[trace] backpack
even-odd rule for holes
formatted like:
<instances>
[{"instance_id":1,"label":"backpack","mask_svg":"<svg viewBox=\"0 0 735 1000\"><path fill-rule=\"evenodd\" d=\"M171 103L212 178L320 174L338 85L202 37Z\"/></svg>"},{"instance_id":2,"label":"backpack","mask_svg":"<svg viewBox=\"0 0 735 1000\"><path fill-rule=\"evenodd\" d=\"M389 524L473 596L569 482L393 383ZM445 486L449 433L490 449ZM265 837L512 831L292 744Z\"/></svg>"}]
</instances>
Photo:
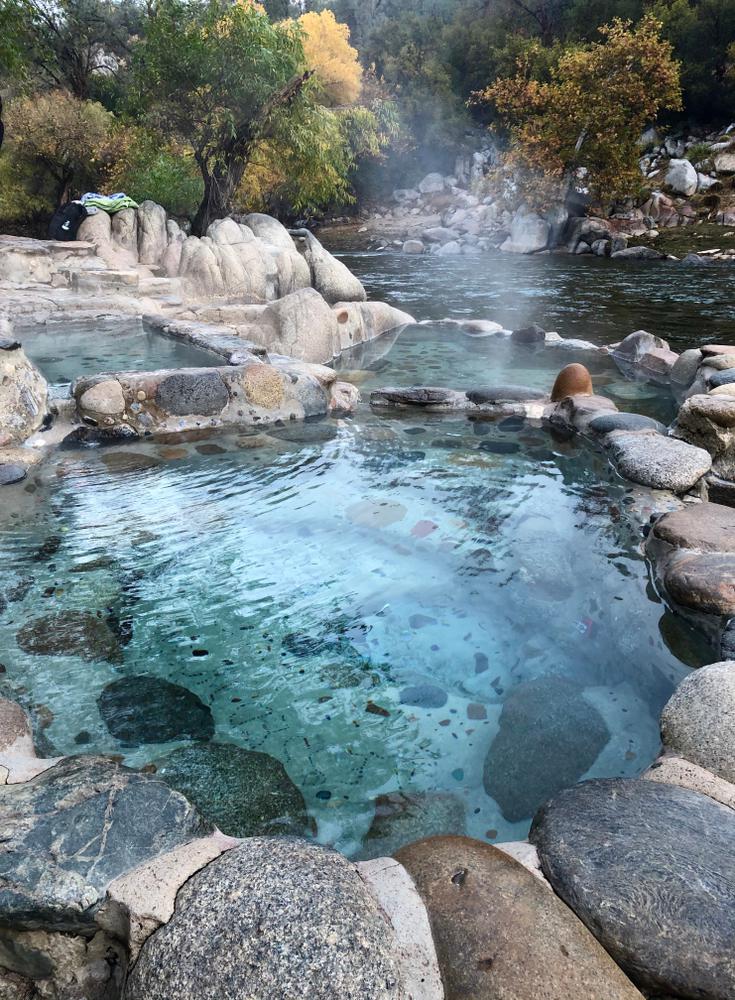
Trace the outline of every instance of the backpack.
<instances>
[{"instance_id":1,"label":"backpack","mask_svg":"<svg viewBox=\"0 0 735 1000\"><path fill-rule=\"evenodd\" d=\"M88 215L87 209L79 202L73 201L57 208L49 225L49 238L58 241L72 241L76 239L78 230L82 222Z\"/></svg>"}]
</instances>

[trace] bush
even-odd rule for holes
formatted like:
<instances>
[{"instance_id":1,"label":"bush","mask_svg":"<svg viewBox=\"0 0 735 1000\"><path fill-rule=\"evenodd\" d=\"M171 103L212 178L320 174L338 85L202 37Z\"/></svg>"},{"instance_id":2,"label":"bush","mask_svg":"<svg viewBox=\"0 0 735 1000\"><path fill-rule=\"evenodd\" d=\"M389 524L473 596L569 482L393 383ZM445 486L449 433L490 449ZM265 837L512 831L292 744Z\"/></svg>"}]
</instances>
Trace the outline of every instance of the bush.
<instances>
[{"instance_id":1,"label":"bush","mask_svg":"<svg viewBox=\"0 0 735 1000\"><path fill-rule=\"evenodd\" d=\"M120 126L116 131L111 144L113 151L110 155L111 165L106 176L106 185L110 190L123 191L138 202L149 199L162 205L173 216L192 218L201 200L203 192L203 183L190 151L173 144L163 144L160 139L142 129L130 126Z\"/></svg>"}]
</instances>

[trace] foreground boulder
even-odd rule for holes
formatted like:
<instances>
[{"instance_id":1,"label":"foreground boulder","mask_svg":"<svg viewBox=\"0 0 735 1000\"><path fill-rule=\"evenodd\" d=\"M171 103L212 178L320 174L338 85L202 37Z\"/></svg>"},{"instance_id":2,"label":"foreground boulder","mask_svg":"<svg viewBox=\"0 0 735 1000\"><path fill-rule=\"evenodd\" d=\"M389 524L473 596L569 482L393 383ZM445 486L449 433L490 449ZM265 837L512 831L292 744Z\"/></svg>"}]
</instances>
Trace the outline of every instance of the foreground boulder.
<instances>
[{"instance_id":1,"label":"foreground boulder","mask_svg":"<svg viewBox=\"0 0 735 1000\"><path fill-rule=\"evenodd\" d=\"M500 718L500 728L488 751L484 767L483 783L487 794L495 799L506 819L514 823L531 816L539 805L557 791L578 781L592 765L610 737L606 724L596 709L585 700L579 688L565 678L550 676L518 685L506 698Z\"/></svg>"},{"instance_id":2,"label":"foreground boulder","mask_svg":"<svg viewBox=\"0 0 735 1000\"><path fill-rule=\"evenodd\" d=\"M21 443L41 426L47 409L47 382L28 359L17 340L0 338L0 446Z\"/></svg>"},{"instance_id":3,"label":"foreground boulder","mask_svg":"<svg viewBox=\"0 0 735 1000\"><path fill-rule=\"evenodd\" d=\"M447 999L508 1000L591 1000L641 1000L639 993L576 917L541 881L515 860L494 847L465 837L435 837L412 844L398 852L397 857L412 877L427 906Z\"/></svg>"},{"instance_id":4,"label":"foreground boulder","mask_svg":"<svg viewBox=\"0 0 735 1000\"><path fill-rule=\"evenodd\" d=\"M709 665L690 674L679 686L665 707L661 717L661 734L665 747L730 782L735 782L735 662L727 661Z\"/></svg>"},{"instance_id":5,"label":"foreground boulder","mask_svg":"<svg viewBox=\"0 0 735 1000\"><path fill-rule=\"evenodd\" d=\"M670 490L675 493L687 493L710 469L712 464L709 452L679 440L656 433L629 431L617 431L608 436L606 443L614 463L621 475L639 484L656 489Z\"/></svg>"},{"instance_id":6,"label":"foreground boulder","mask_svg":"<svg viewBox=\"0 0 735 1000\"><path fill-rule=\"evenodd\" d=\"M543 807L534 819L530 839L537 847L544 874L562 899L572 908L612 956L638 985L658 995L705 1000L726 1000L735 994L735 815L732 810L695 791L650 781L610 779L587 782L562 792Z\"/></svg>"},{"instance_id":7,"label":"foreground boulder","mask_svg":"<svg viewBox=\"0 0 735 1000\"><path fill-rule=\"evenodd\" d=\"M350 1000L407 1000L396 957L397 947L390 925L350 861L320 846L292 839L253 838L228 852L191 878L178 894L175 913L169 922L148 939L128 980L124 1000L193 1000L243 998L250 1000Z\"/></svg>"}]
</instances>

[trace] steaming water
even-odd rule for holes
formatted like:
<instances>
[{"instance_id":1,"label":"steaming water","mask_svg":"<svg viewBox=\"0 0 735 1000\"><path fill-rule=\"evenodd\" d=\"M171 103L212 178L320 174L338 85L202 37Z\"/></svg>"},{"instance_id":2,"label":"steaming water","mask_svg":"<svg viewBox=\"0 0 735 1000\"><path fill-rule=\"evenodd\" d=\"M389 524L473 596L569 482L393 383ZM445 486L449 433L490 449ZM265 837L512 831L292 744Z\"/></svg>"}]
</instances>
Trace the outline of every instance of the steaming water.
<instances>
[{"instance_id":1,"label":"steaming water","mask_svg":"<svg viewBox=\"0 0 735 1000\"><path fill-rule=\"evenodd\" d=\"M417 415L380 418L363 403L355 417L276 429L265 435L217 435L205 440L59 453L23 486L4 489L0 543L5 601L0 601L1 692L33 709L46 753L119 752L134 766L158 760L182 741L123 748L106 728L96 702L107 683L143 672L187 687L212 709L216 740L266 752L282 761L317 823L319 840L358 852L372 819L374 798L394 790L452 792L465 810L467 832L492 841L524 837L531 816L511 823L483 786L484 767L508 695L536 677L561 675L602 719L610 736L585 776L636 775L659 752L657 714L678 681L708 654L654 596L627 511L637 496L587 447L554 441L539 427ZM421 382L462 386L512 381L547 387L567 354L517 348L497 339L475 340L450 327L413 327L344 361L364 387ZM118 662L67 655L41 657L21 650L15 636L29 620L71 609L91 611L110 621L130 621L133 633ZM623 382L607 360L591 361L600 389L615 394L620 407L664 413L669 405L661 392ZM433 302L437 314L455 310L460 299L455 283L440 304L434 260L413 269L412 297ZM396 260L359 257L351 263L376 287L395 279ZM512 757L530 781L541 763L528 754L533 734L517 726ZM405 692L423 686L418 700Z\"/></svg>"}]
</instances>

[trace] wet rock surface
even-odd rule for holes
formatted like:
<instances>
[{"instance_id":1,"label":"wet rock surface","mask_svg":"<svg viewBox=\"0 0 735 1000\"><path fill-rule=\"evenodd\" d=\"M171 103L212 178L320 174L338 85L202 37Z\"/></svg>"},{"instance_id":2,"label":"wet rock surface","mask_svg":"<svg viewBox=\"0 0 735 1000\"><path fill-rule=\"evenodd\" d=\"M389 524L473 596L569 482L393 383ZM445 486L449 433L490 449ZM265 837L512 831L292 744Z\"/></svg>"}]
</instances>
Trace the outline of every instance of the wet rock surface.
<instances>
[{"instance_id":1,"label":"wet rock surface","mask_svg":"<svg viewBox=\"0 0 735 1000\"><path fill-rule=\"evenodd\" d=\"M427 907L447 997L498 1000L591 1000L640 1000L639 993L573 913L534 875L512 858L493 847L462 837L435 837L412 844L398 852L397 857L411 875Z\"/></svg>"},{"instance_id":2,"label":"wet rock surface","mask_svg":"<svg viewBox=\"0 0 735 1000\"><path fill-rule=\"evenodd\" d=\"M735 509L712 503L703 503L687 506L661 517L654 525L653 532L656 537L677 548L684 548L710 552L726 551L735 553Z\"/></svg>"},{"instance_id":3,"label":"wet rock surface","mask_svg":"<svg viewBox=\"0 0 735 1000\"><path fill-rule=\"evenodd\" d=\"M0 486L11 485L22 481L26 478L27 470L21 465L14 463L0 463Z\"/></svg>"},{"instance_id":4,"label":"wet rock surface","mask_svg":"<svg viewBox=\"0 0 735 1000\"><path fill-rule=\"evenodd\" d=\"M179 892L173 918L147 941L127 983L124 1000L221 1000L244 996L252 1000L358 1000L407 1000L395 954L395 942L390 925L353 866L345 858L320 846L293 839L253 838L227 853L193 876Z\"/></svg>"},{"instance_id":5,"label":"wet rock surface","mask_svg":"<svg viewBox=\"0 0 735 1000\"><path fill-rule=\"evenodd\" d=\"M204 415L216 415L229 403L229 395L220 375L215 372L200 372L188 371L168 375L158 386L156 392L156 404L164 410L174 415L186 415L194 413Z\"/></svg>"},{"instance_id":6,"label":"wet rock surface","mask_svg":"<svg viewBox=\"0 0 735 1000\"><path fill-rule=\"evenodd\" d=\"M630 413L612 413L599 415L589 422L588 429L597 434L607 434L618 430L633 431L656 431L662 434L666 432L665 426L655 419L640 414Z\"/></svg>"},{"instance_id":7,"label":"wet rock surface","mask_svg":"<svg viewBox=\"0 0 735 1000\"><path fill-rule=\"evenodd\" d=\"M544 873L563 900L575 911L607 950L636 983L658 995L705 1000L724 1000L735 992L735 816L732 810L695 791L651 781L611 779L586 782L559 794L538 811L529 838L536 845Z\"/></svg>"},{"instance_id":8,"label":"wet rock surface","mask_svg":"<svg viewBox=\"0 0 735 1000\"><path fill-rule=\"evenodd\" d=\"M592 765L610 737L606 724L597 710L585 700L579 687L564 678L549 676L525 683L512 690L504 702L499 730L486 756L483 779L485 791L496 800L506 818L513 822L532 816L538 806L557 791L578 781Z\"/></svg>"},{"instance_id":9,"label":"wet rock surface","mask_svg":"<svg viewBox=\"0 0 735 1000\"><path fill-rule=\"evenodd\" d=\"M125 746L133 747L148 743L161 743L176 739L210 739L214 732L214 723L211 711L194 693L179 685L149 675L135 675L114 680L104 688L98 700L99 711L110 733Z\"/></svg>"},{"instance_id":10,"label":"wet rock surface","mask_svg":"<svg viewBox=\"0 0 735 1000\"><path fill-rule=\"evenodd\" d=\"M374 817L359 855L360 858L375 858L392 856L402 847L424 837L437 835L464 834L466 829L465 806L461 799L449 792L428 792L416 793L392 792L376 797Z\"/></svg>"},{"instance_id":11,"label":"wet rock surface","mask_svg":"<svg viewBox=\"0 0 735 1000\"><path fill-rule=\"evenodd\" d=\"M19 647L25 652L41 656L78 656L88 661L103 660L113 663L122 663L122 650L119 638L104 618L91 612L68 610L44 617L33 619L20 629L16 636Z\"/></svg>"},{"instance_id":12,"label":"wet rock surface","mask_svg":"<svg viewBox=\"0 0 735 1000\"><path fill-rule=\"evenodd\" d=\"M177 749L158 762L157 774L172 787L184 795L223 832L233 837L247 837L263 835L305 835L311 828L302 794L290 778L280 761L265 753L247 750L232 744L209 743Z\"/></svg>"},{"instance_id":13,"label":"wet rock surface","mask_svg":"<svg viewBox=\"0 0 735 1000\"><path fill-rule=\"evenodd\" d=\"M661 717L661 730L663 743L669 749L730 782L735 782L735 661L725 661L703 667L692 674L681 683L665 707Z\"/></svg>"},{"instance_id":14,"label":"wet rock surface","mask_svg":"<svg viewBox=\"0 0 735 1000\"><path fill-rule=\"evenodd\" d=\"M27 782L0 787L0 827L3 831L3 849L0 853L0 911L3 925L33 929L42 927L70 931L90 929L108 883L122 873L211 829L194 807L162 781L126 768L109 758L92 756L69 757Z\"/></svg>"}]
</instances>

